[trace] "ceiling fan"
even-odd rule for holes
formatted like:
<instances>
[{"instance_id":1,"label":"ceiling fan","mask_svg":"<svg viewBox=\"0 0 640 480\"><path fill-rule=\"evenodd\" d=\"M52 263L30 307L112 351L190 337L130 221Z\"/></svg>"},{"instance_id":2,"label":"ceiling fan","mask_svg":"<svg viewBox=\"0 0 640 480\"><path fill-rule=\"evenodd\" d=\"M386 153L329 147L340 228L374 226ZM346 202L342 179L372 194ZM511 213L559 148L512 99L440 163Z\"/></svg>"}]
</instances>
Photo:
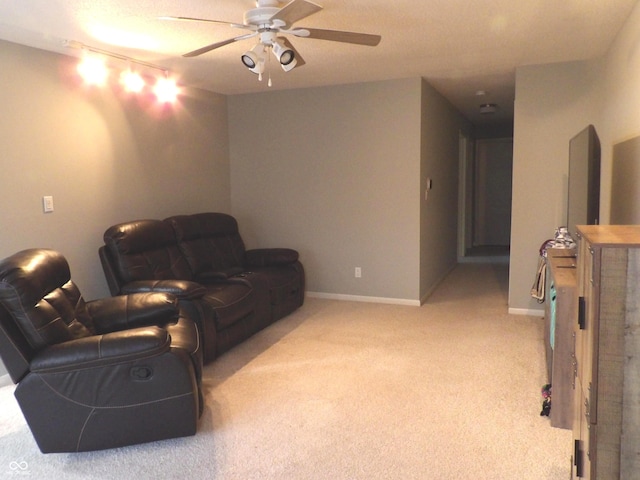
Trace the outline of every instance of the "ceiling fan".
<instances>
[{"instance_id":1,"label":"ceiling fan","mask_svg":"<svg viewBox=\"0 0 640 480\"><path fill-rule=\"evenodd\" d=\"M260 79L264 70L266 55L270 49L286 72L305 64L304 60L286 37L280 35L286 34L302 38L310 38L362 45L369 46L375 46L379 44L382 36L362 33L311 28L293 27L294 23L322 10L321 6L307 0L292 0L281 8L279 0L256 0L256 8L246 11L244 15L244 23L240 24L223 21L189 17L171 16L160 17L161 19L216 23L251 31L249 33L208 45L193 51L184 54L183 57L195 57L232 43L258 36L259 41L254 47L242 55L241 59L244 65L252 72L258 74Z\"/></svg>"}]
</instances>

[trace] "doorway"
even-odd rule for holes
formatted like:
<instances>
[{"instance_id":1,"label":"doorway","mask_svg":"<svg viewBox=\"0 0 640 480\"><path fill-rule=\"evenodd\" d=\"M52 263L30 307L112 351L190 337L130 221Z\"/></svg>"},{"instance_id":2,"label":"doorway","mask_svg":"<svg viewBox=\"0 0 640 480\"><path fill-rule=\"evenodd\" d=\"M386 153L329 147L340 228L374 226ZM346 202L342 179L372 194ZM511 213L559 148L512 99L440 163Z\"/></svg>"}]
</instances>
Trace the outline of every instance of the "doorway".
<instances>
[{"instance_id":1,"label":"doorway","mask_svg":"<svg viewBox=\"0 0 640 480\"><path fill-rule=\"evenodd\" d=\"M474 196L474 224L473 247L506 247L510 246L511 220L511 209L513 158L513 140L509 138L501 139L484 139L476 141Z\"/></svg>"},{"instance_id":2,"label":"doorway","mask_svg":"<svg viewBox=\"0 0 640 480\"><path fill-rule=\"evenodd\" d=\"M461 135L460 140L460 156L459 241L458 258L480 256L508 255L510 246L513 155L513 138L478 139L474 141Z\"/></svg>"}]
</instances>

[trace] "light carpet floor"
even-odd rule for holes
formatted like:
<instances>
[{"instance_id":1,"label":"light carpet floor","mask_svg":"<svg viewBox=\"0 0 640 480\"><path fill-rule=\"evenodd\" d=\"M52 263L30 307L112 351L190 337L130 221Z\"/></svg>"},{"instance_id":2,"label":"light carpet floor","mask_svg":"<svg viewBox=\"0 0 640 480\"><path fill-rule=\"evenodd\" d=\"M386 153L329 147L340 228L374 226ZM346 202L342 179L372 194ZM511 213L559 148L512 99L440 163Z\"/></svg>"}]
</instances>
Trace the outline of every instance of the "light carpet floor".
<instances>
[{"instance_id":1,"label":"light carpet floor","mask_svg":"<svg viewBox=\"0 0 640 480\"><path fill-rule=\"evenodd\" d=\"M467 264L458 265L422 308L308 298L302 309L264 330L205 368L206 407L196 436L104 451L75 454L40 454L13 396L13 387L0 388L0 478L93 479L368 479L430 479L553 480L569 478L571 432L550 427L548 417L541 417L541 387L545 383L542 318L507 315L507 264Z\"/></svg>"}]
</instances>

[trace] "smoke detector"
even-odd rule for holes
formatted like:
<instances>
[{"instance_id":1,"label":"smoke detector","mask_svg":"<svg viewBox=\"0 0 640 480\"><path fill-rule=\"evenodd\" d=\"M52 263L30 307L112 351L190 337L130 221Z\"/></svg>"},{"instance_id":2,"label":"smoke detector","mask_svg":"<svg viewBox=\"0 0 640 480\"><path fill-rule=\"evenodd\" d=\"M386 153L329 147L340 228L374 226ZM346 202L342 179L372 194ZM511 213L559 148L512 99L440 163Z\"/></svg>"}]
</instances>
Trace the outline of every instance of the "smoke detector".
<instances>
[{"instance_id":1,"label":"smoke detector","mask_svg":"<svg viewBox=\"0 0 640 480\"><path fill-rule=\"evenodd\" d=\"M491 103L487 103L485 104L481 104L479 108L481 114L485 115L489 114L493 114L496 113L498 107L497 104Z\"/></svg>"}]
</instances>

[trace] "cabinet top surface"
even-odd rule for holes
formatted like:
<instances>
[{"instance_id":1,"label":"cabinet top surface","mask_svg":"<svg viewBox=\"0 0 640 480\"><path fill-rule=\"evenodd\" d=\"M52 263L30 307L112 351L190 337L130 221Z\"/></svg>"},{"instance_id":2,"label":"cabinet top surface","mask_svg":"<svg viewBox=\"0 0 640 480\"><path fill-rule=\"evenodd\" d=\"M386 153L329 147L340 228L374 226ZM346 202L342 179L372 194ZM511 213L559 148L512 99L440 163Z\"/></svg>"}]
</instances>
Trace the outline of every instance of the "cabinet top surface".
<instances>
[{"instance_id":1,"label":"cabinet top surface","mask_svg":"<svg viewBox=\"0 0 640 480\"><path fill-rule=\"evenodd\" d=\"M576 260L575 249L558 249L552 248L547 250L547 262L556 287L574 287L576 284Z\"/></svg>"},{"instance_id":2,"label":"cabinet top surface","mask_svg":"<svg viewBox=\"0 0 640 480\"><path fill-rule=\"evenodd\" d=\"M640 247L640 225L581 225L577 227L583 238L593 245L612 246L623 246Z\"/></svg>"}]
</instances>

